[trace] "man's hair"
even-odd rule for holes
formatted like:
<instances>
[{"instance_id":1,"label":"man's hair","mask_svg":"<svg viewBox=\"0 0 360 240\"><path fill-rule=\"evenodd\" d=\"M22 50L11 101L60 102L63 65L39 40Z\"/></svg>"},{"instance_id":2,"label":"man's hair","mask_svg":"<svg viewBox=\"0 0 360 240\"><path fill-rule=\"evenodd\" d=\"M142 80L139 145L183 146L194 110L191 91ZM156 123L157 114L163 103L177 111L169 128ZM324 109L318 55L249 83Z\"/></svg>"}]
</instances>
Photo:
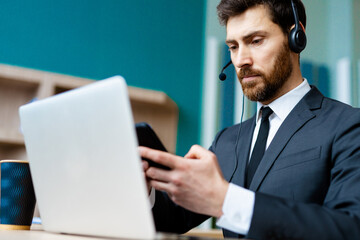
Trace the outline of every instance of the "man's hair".
<instances>
[{"instance_id":1,"label":"man's hair","mask_svg":"<svg viewBox=\"0 0 360 240\"><path fill-rule=\"evenodd\" d=\"M289 34L291 26L295 24L294 16L291 4L291 0L222 0L217 7L218 16L219 20L222 25L226 25L230 17L233 17L243 13L250 8L261 5L265 6L269 11L271 15L272 20L275 24L279 25L285 35ZM293 0L296 6L300 22L303 24L304 28L306 27L306 17L305 8L301 0Z\"/></svg>"}]
</instances>

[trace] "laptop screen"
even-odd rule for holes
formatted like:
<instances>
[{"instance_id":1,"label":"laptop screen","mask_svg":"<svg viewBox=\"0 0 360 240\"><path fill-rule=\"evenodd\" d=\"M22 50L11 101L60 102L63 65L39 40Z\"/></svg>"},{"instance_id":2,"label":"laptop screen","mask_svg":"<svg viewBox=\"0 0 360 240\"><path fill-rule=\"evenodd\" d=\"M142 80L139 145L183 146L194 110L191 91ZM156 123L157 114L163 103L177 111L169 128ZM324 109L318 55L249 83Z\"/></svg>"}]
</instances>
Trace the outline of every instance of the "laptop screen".
<instances>
[{"instance_id":1,"label":"laptop screen","mask_svg":"<svg viewBox=\"0 0 360 240\"><path fill-rule=\"evenodd\" d=\"M90 235L112 237L151 239L155 237L155 230L140 159L137 148L137 141L131 109L125 81L122 77L118 76L95 82L86 86L53 96L49 98L25 105L20 108L19 112L37 200L44 229L48 231Z\"/></svg>"}]
</instances>

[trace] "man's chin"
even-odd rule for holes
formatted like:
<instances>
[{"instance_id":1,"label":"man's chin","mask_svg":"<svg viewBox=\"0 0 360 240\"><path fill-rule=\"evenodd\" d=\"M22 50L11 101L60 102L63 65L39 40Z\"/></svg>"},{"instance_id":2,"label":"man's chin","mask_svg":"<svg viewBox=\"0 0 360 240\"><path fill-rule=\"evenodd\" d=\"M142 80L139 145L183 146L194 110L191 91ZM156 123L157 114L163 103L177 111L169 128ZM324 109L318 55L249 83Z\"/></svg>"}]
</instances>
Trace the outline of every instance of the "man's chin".
<instances>
[{"instance_id":1,"label":"man's chin","mask_svg":"<svg viewBox=\"0 0 360 240\"><path fill-rule=\"evenodd\" d=\"M244 94L249 100L254 101L258 101L258 95L256 91L244 90L243 89Z\"/></svg>"},{"instance_id":2,"label":"man's chin","mask_svg":"<svg viewBox=\"0 0 360 240\"><path fill-rule=\"evenodd\" d=\"M262 100L261 97L263 94L264 88L260 87L262 86L257 86L257 84L245 84L243 85L242 86L243 92L244 94L249 100L254 101L260 101ZM249 86L252 85L254 86Z\"/></svg>"}]
</instances>

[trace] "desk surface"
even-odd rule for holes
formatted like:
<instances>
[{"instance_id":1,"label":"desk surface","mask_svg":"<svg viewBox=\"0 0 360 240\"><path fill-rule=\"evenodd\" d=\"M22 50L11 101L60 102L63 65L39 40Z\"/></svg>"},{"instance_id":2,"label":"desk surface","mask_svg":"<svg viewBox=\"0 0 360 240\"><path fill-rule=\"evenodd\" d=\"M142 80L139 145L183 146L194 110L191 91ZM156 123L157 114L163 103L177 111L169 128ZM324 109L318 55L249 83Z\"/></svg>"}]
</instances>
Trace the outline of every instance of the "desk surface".
<instances>
[{"instance_id":1,"label":"desk surface","mask_svg":"<svg viewBox=\"0 0 360 240\"><path fill-rule=\"evenodd\" d=\"M30 231L19 231L0 230L0 238L8 240L108 240L114 238L106 238L87 236L83 236L63 234L53 233L43 231L41 225L33 225ZM220 239L216 235L212 235L217 237L213 238L210 238L211 235L203 235L204 232L200 231L194 231L186 234L188 235L163 234L159 234L157 238L158 239L182 240L192 240L201 239L199 240L208 239Z\"/></svg>"}]
</instances>

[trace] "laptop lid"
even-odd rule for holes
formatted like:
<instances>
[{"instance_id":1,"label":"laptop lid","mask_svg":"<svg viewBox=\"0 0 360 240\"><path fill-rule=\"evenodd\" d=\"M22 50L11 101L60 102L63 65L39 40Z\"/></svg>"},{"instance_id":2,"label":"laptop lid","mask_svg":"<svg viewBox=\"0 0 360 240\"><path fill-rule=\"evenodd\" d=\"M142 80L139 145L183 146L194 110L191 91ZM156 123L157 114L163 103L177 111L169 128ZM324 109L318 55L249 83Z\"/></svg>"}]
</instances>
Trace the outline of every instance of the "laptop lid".
<instances>
[{"instance_id":1,"label":"laptop lid","mask_svg":"<svg viewBox=\"0 0 360 240\"><path fill-rule=\"evenodd\" d=\"M155 237L155 229L140 158L137 148L137 142L133 119L125 81L120 75L111 78L95 82L86 86L47 98L21 107L19 112L36 195L43 226L46 231L112 237L150 239Z\"/></svg>"}]
</instances>

